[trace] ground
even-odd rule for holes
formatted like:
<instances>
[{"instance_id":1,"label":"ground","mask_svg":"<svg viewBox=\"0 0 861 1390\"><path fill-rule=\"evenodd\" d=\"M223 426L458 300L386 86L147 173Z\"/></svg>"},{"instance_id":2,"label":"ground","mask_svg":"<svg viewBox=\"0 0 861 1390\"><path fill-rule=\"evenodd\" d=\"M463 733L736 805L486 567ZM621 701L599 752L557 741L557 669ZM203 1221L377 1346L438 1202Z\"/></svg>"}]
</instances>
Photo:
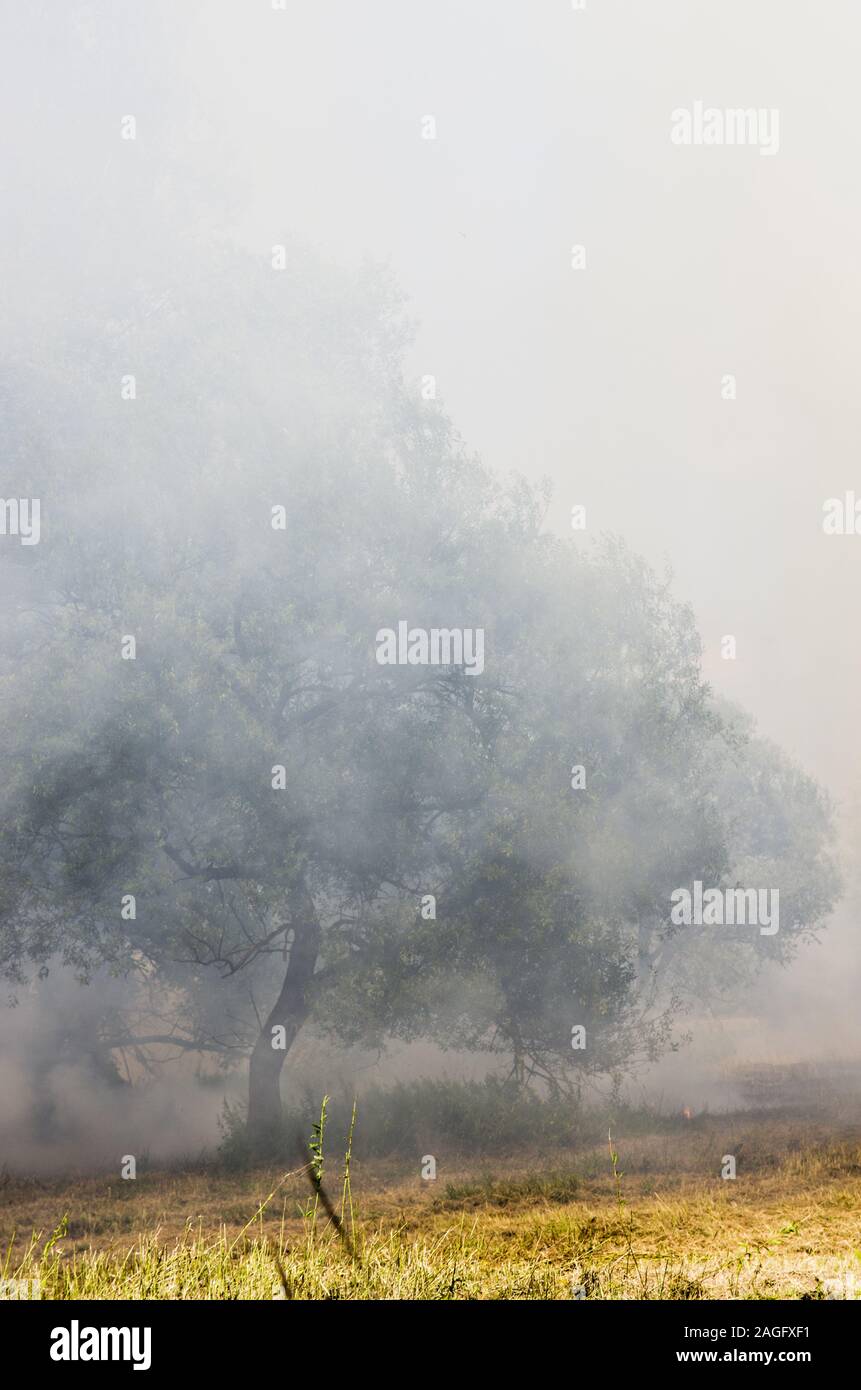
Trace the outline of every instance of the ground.
<instances>
[{"instance_id":1,"label":"ground","mask_svg":"<svg viewBox=\"0 0 861 1390\"><path fill-rule=\"evenodd\" d=\"M613 1133L616 1164L606 1140L571 1149L457 1160L438 1157L437 1179L422 1180L419 1161L352 1159L352 1222L337 1159L327 1160L322 1187L339 1213L344 1200L345 1238L339 1237L304 1172L288 1177L272 1166L237 1173L207 1166L140 1172L134 1181L98 1176L31 1181L8 1175L0 1183L0 1222L5 1280L39 1280L42 1298L258 1298L558 1299L585 1298L738 1299L861 1297L861 1125L789 1113L677 1118L654 1133ZM720 1177L725 1154L736 1157L736 1179Z\"/></svg>"}]
</instances>

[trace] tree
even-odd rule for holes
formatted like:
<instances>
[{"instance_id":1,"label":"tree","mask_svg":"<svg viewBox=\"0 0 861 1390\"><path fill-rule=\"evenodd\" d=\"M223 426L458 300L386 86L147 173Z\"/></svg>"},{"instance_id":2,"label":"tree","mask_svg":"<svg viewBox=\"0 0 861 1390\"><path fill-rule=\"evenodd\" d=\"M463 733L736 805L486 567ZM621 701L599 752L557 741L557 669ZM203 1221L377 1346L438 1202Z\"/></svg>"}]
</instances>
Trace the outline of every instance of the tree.
<instances>
[{"instance_id":1,"label":"tree","mask_svg":"<svg viewBox=\"0 0 861 1390\"><path fill-rule=\"evenodd\" d=\"M173 1021L143 1034L189 1047L250 1047L249 1124L261 1133L280 1119L279 1075L292 1042L310 1017L346 1038L421 1032L512 1053L515 1070L559 1081L561 1058L581 1069L612 1070L667 1043L670 1014L643 997L642 977L661 967L670 890L694 874L717 882L752 833L762 802L728 780L727 739L699 673L699 647L691 616L643 566L614 544L584 558L542 533L543 496L517 483L504 488L465 452L443 414L404 384L401 361L406 332L397 298L378 271L338 275L296 248L284 272L222 247L151 279L124 309L99 301L76 331L86 355L58 341L45 361L5 364L3 449L17 464L17 493L45 498L41 545L2 552L10 603L3 670L7 768L0 890L0 965L11 979L58 958L85 980L104 965L161 989ZM485 632L486 667L378 664L375 635L399 624ZM819 856L828 821L809 819L810 836L771 834L775 864L790 852ZM830 887L827 872L798 904L801 925L821 919ZM436 921L417 912L427 893L441 904ZM587 1048L571 1049L572 1026L586 1027ZM571 787L571 765L585 768L585 787ZM234 983L248 979L254 990L244 1002Z\"/></svg>"}]
</instances>

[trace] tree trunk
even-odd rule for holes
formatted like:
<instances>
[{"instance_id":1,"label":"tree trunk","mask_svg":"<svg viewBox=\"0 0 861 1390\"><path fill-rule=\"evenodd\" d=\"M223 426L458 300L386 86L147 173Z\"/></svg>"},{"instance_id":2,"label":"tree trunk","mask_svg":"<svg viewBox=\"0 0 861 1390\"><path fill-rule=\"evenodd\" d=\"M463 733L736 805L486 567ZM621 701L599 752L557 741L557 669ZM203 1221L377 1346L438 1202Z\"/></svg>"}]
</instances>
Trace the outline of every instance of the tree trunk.
<instances>
[{"instance_id":1,"label":"tree trunk","mask_svg":"<svg viewBox=\"0 0 861 1390\"><path fill-rule=\"evenodd\" d=\"M274 1131L282 1121L280 1077L286 1056L308 1015L310 1003L309 989L315 970L320 946L321 930L310 895L304 895L302 918L294 924L294 934L287 967L279 995L263 1026L251 1055L249 1073L248 1129L255 1136ZM273 1030L277 1025L285 1029L284 1048L273 1047Z\"/></svg>"}]
</instances>

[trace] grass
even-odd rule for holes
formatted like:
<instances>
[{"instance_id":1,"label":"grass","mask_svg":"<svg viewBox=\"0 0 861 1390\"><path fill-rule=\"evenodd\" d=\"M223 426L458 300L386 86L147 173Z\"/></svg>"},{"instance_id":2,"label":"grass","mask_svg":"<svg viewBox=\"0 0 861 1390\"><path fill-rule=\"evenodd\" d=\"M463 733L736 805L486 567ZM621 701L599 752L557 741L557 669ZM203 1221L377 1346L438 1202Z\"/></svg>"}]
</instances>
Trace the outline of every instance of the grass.
<instances>
[{"instance_id":1,"label":"grass","mask_svg":"<svg viewBox=\"0 0 861 1390\"><path fill-rule=\"evenodd\" d=\"M346 1168L338 1153L348 1129L322 1114L313 1134L326 1148L322 1184L313 1182L323 1155L318 1148L304 1170L286 1175L271 1165L242 1171L223 1167L144 1172L134 1181L90 1177L47 1181L6 1178L0 1185L0 1228L4 1236L3 1278L39 1279L43 1299L571 1299L578 1288L588 1299L789 1299L861 1296L861 1127L764 1112L634 1125L613 1124L609 1155L605 1117L603 1139L570 1147L497 1154L477 1171L471 1156L438 1156L438 1180L420 1179L421 1144L412 1160L359 1158L348 1142ZM720 1179L721 1156L731 1152L739 1159L737 1180Z\"/></svg>"},{"instance_id":2,"label":"grass","mask_svg":"<svg viewBox=\"0 0 861 1390\"><path fill-rule=\"evenodd\" d=\"M579 1188L579 1180L575 1174L562 1172L534 1173L503 1179L496 1179L488 1172L478 1181L447 1182L444 1199L434 1205L451 1209L487 1207L522 1207L530 1202L565 1203L573 1199Z\"/></svg>"}]
</instances>

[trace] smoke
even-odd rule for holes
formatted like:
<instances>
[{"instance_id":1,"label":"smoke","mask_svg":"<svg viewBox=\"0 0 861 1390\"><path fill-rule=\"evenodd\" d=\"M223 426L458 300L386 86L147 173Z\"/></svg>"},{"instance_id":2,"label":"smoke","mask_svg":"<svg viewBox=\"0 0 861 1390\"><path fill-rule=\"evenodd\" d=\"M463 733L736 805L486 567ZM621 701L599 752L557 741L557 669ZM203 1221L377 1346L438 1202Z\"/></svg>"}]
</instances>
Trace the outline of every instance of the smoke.
<instances>
[{"instance_id":1,"label":"smoke","mask_svg":"<svg viewBox=\"0 0 861 1390\"><path fill-rule=\"evenodd\" d=\"M367 262L388 267L416 329L406 360L410 391L432 390L464 439L494 471L552 483L547 528L570 536L572 507L584 506L589 536L618 533L654 565L672 564L674 594L694 607L707 679L830 791L838 807L847 895L823 938L685 1022L693 1043L642 1075L642 1086L676 1104L735 1104L730 1068L759 1061L830 1063L861 1055L861 954L858 943L861 745L856 735L861 682L847 597L856 587L859 538L822 533L822 502L857 488L854 356L858 190L844 175L858 160L852 41L861 19L846 3L816 18L830 63L810 66L809 15L736 0L695 16L687 2L534 7L517 0L287 4L283 9L231 0L182 5L78 0L62 7L6 7L2 45L13 57L0 101L8 142L2 172L9 218L2 246L3 395L25 400L31 432L19 458L3 460L3 495L37 494L47 409L62 414L70 467L92 507L82 391L133 369L135 336L169 335L179 285L214 305L212 322L199 321L200 357L225 395L241 371L240 348L223 328L242 319L244 287L223 282L235 246L269 264L274 247L284 245L298 281L333 263L331 318L319 332L344 343L371 301L348 301ZM105 975L86 988L59 968L0 1011L0 1151L6 1163L39 1171L147 1152L177 1156L217 1142L220 1103L240 1082L191 1058L125 1074L97 1039L106 1010L127 1008L132 986ZM227 490L243 468L241 442L228 439L220 456L193 433L195 405L166 346L161 388L190 424L181 438L166 436L159 464L119 455L91 525L138 510L173 486L194 498L196 476L222 469ZM293 443L325 418L334 452L352 410L373 414L364 376L345 352L340 381L314 376L315 344L300 340L286 363L273 337L271 368L258 392L279 401ZM780 150L770 159L749 148L676 148L670 138L672 110L699 102L780 110ZM410 1069L464 1075L485 1064L421 1044L378 1066L370 1054L321 1053L319 1043L294 1061L303 1078L401 1075ZM29 396L31 365L45 359L54 373L52 402ZM95 723L109 694L94 680L90 706ZM104 412L105 451L117 446L113 418ZM139 286L159 287L142 314ZM736 659L723 656L726 634L736 637ZM252 403L244 425L259 446ZM13 566L8 595L25 580Z\"/></svg>"},{"instance_id":2,"label":"smoke","mask_svg":"<svg viewBox=\"0 0 861 1390\"><path fill-rule=\"evenodd\" d=\"M18 991L17 1002L0 1010L0 1091L4 1100L0 1116L0 1168L35 1175L101 1169L118 1172L123 1157L131 1155L140 1169L148 1159L194 1158L204 1149L212 1151L219 1138L218 1119L223 1095L230 1095L229 1077L209 1076L198 1061L174 1060L147 1072L137 1063L134 1054L107 1050L101 1043L101 1029L112 1012L130 1006L135 990L128 983L101 975L84 988L69 973L58 970Z\"/></svg>"}]
</instances>

